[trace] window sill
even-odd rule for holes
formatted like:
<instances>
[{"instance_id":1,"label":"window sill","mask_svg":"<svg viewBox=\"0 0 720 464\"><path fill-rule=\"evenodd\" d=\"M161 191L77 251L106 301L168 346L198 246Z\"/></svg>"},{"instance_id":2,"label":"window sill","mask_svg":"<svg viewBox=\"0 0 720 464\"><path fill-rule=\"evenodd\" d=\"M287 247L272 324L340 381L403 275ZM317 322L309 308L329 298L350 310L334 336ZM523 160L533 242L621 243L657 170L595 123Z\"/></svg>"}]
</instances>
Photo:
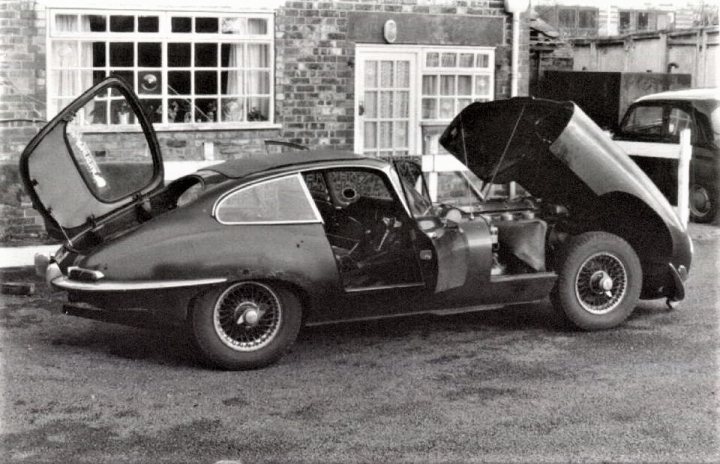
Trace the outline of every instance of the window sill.
<instances>
[{"instance_id":1,"label":"window sill","mask_svg":"<svg viewBox=\"0 0 720 464\"><path fill-rule=\"evenodd\" d=\"M209 131L242 130L274 130L283 128L281 124L268 122L260 123L188 123L166 124L152 124L153 130L158 133L163 132L194 131L204 132ZM96 125L79 126L84 133L113 133L126 132L124 133L142 132L141 128L137 125Z\"/></svg>"}]
</instances>

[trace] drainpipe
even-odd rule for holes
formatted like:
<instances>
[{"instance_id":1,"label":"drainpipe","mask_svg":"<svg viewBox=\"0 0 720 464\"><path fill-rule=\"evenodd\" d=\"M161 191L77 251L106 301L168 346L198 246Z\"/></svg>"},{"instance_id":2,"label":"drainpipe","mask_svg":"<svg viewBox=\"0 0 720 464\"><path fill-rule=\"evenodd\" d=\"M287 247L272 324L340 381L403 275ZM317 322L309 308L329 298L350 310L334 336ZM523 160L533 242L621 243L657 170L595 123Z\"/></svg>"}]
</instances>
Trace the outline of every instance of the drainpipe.
<instances>
[{"instance_id":1,"label":"drainpipe","mask_svg":"<svg viewBox=\"0 0 720 464\"><path fill-rule=\"evenodd\" d=\"M505 8L507 12L512 14L512 28L513 32L512 39L512 54L511 77L511 97L517 96L518 92L519 64L520 21L520 14L528 9L529 5L529 0L505 0Z\"/></svg>"}]
</instances>

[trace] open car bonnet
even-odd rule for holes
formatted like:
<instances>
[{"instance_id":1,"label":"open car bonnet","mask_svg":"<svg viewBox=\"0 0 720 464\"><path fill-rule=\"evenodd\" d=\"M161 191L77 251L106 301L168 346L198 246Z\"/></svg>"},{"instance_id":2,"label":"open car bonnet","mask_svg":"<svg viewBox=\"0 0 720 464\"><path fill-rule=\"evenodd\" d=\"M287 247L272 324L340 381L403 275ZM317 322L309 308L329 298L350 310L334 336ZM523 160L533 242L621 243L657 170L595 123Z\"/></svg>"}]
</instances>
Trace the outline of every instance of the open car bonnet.
<instances>
[{"instance_id":1,"label":"open car bonnet","mask_svg":"<svg viewBox=\"0 0 720 464\"><path fill-rule=\"evenodd\" d=\"M530 98L513 99L471 104L459 113L441 136L440 144L466 164L484 182L502 183L516 181L535 196L579 210L591 207L599 196L615 192L630 194L642 200L668 220L677 222L677 216L658 189L633 160L574 103Z\"/></svg>"}]
</instances>

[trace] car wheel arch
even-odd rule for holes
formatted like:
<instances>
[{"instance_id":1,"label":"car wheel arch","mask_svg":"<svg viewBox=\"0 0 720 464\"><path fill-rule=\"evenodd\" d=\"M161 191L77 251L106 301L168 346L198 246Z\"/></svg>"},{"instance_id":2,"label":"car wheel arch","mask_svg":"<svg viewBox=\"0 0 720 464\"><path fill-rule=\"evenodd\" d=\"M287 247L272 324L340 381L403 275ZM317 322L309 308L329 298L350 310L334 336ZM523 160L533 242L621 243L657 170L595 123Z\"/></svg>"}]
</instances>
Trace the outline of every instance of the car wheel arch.
<instances>
[{"instance_id":1,"label":"car wheel arch","mask_svg":"<svg viewBox=\"0 0 720 464\"><path fill-rule=\"evenodd\" d=\"M226 281L221 284L210 286L199 291L190 299L186 308L183 319L187 321L190 319L192 312L196 306L203 298L207 293L218 290L220 288L243 282L253 282L281 287L295 295L299 301L302 314L303 323L305 322L312 307L310 295L303 287L296 283L285 280L277 279L248 278L246 279L235 279Z\"/></svg>"},{"instance_id":2,"label":"car wheel arch","mask_svg":"<svg viewBox=\"0 0 720 464\"><path fill-rule=\"evenodd\" d=\"M635 251L642 264L644 276L649 277L658 271L658 263L667 263L673 254L673 241L671 231L659 214L639 198L631 194L616 191L599 196L596 202L590 207L592 211L582 215L578 221L579 233L595 231L604 231L618 236L627 241ZM618 220L619 217L631 217L632 220ZM647 236L653 236L652 242L647 240Z\"/></svg>"}]
</instances>

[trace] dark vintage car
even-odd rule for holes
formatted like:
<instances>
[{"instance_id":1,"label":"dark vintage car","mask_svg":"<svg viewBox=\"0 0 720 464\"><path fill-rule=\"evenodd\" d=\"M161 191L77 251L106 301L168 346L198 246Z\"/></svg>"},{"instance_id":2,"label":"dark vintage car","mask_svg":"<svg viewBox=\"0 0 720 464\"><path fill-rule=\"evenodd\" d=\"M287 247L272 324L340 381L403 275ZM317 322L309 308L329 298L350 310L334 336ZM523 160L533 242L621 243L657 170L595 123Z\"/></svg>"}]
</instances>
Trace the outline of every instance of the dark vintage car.
<instances>
[{"instance_id":1,"label":"dark vintage car","mask_svg":"<svg viewBox=\"0 0 720 464\"><path fill-rule=\"evenodd\" d=\"M517 181L527 193L515 200L482 200L468 210L431 202L417 165L382 161L331 150L297 152L228 161L163 184L163 165L156 137L142 110L141 102L123 81L110 77L69 105L32 140L21 157L21 176L32 201L64 243L47 266L46 279L54 287L68 293L64 313L112 322L184 329L209 365L230 369L254 368L274 362L292 344L301 326L418 313L453 313L541 300L550 295L560 319L583 330L608 329L624 322L641 298L682 299L693 248L684 227L652 182L574 104L522 98L471 105L454 118L440 142L468 166L486 186ZM115 101L123 101L134 113L119 132L97 130L112 124Z\"/></svg>"},{"instance_id":2,"label":"dark vintage car","mask_svg":"<svg viewBox=\"0 0 720 464\"><path fill-rule=\"evenodd\" d=\"M621 121L618 132L614 136L614 140L633 142L644 142L662 144L678 144L680 133L683 129L691 129L692 156L690 166L690 214L693 221L707 223L720 218L720 89L714 88L670 91L644 96L635 101L628 109ZM661 188L668 197L674 200L677 195L673 189L677 182L676 161L639 157L635 157L636 162Z\"/></svg>"}]
</instances>

